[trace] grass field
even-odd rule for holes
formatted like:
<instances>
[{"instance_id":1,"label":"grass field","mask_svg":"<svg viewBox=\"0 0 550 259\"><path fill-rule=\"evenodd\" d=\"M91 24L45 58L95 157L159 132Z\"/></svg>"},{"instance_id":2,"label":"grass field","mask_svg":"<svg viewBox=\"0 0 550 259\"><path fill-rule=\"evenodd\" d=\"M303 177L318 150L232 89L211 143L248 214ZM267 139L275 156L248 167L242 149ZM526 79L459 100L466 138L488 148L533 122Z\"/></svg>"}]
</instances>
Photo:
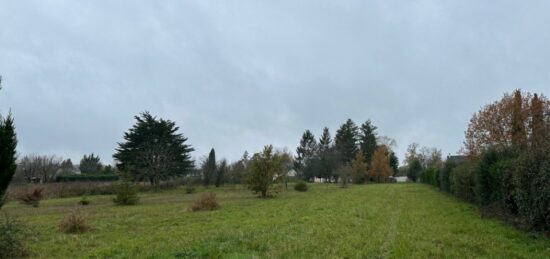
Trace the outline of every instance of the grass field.
<instances>
[{"instance_id":1,"label":"grass field","mask_svg":"<svg viewBox=\"0 0 550 259\"><path fill-rule=\"evenodd\" d=\"M84 209L90 216L91 231L84 234L64 234L59 231L58 224L69 209L74 207L80 198L51 199L43 201L38 209L11 202L2 209L10 214L19 216L39 233L38 239L28 246L32 257L51 258L97 257L102 258L192 258L196 257L251 258L399 258L403 257L422 258L550 258L550 240L532 237L496 220L481 218L479 212L472 206L445 195L426 185L414 184L387 184L352 186L346 189L319 184L310 186L310 191L301 193L289 190L272 199L260 200L241 187L230 186L215 190L222 206L221 210L210 212L187 212L186 208L201 193L187 194L181 189L155 193L142 193L140 205L124 207L112 205L111 196L90 196L92 203Z\"/></svg>"}]
</instances>

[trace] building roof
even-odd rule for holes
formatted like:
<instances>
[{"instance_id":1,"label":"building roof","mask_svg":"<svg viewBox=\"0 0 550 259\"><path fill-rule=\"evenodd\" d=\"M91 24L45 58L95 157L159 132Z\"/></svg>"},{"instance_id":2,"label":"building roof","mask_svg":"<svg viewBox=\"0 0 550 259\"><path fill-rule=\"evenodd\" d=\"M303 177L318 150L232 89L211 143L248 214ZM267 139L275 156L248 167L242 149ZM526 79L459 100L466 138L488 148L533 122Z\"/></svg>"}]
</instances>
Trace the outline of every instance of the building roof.
<instances>
[{"instance_id":1,"label":"building roof","mask_svg":"<svg viewBox=\"0 0 550 259\"><path fill-rule=\"evenodd\" d=\"M451 155L447 157L447 161L451 161L455 163L456 164L461 164L466 162L467 160L467 156L463 155Z\"/></svg>"}]
</instances>

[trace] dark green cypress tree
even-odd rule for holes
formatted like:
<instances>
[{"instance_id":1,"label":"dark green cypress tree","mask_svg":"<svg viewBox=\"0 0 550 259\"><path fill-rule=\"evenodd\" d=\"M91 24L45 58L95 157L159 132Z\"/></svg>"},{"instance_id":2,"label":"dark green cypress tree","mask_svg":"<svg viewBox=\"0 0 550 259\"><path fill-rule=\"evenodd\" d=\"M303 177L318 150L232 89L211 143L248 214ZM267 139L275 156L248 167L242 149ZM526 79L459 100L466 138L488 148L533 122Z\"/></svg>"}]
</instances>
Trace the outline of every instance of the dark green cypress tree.
<instances>
[{"instance_id":1,"label":"dark green cypress tree","mask_svg":"<svg viewBox=\"0 0 550 259\"><path fill-rule=\"evenodd\" d=\"M210 152L208 157L203 166L203 184L206 186L210 185L213 180L215 180L216 179L212 179L215 177L217 168L215 151L213 147Z\"/></svg>"},{"instance_id":2,"label":"dark green cypress tree","mask_svg":"<svg viewBox=\"0 0 550 259\"><path fill-rule=\"evenodd\" d=\"M367 120L366 122L361 125L360 142L360 148L364 155L365 161L369 166L373 155L377 148L376 135L376 131L377 127L373 126L370 120Z\"/></svg>"},{"instance_id":3,"label":"dark green cypress tree","mask_svg":"<svg viewBox=\"0 0 550 259\"><path fill-rule=\"evenodd\" d=\"M356 153L358 150L357 142L359 137L358 128L354 122L349 118L338 130L336 134L335 141L335 147L341 162L344 164L349 164L355 157Z\"/></svg>"},{"instance_id":4,"label":"dark green cypress tree","mask_svg":"<svg viewBox=\"0 0 550 259\"><path fill-rule=\"evenodd\" d=\"M6 191L11 181L16 170L16 151L17 141L13 117L10 113L5 120L0 114L0 208L3 206L5 198ZM1 84L1 76L0 78L0 86Z\"/></svg>"}]
</instances>

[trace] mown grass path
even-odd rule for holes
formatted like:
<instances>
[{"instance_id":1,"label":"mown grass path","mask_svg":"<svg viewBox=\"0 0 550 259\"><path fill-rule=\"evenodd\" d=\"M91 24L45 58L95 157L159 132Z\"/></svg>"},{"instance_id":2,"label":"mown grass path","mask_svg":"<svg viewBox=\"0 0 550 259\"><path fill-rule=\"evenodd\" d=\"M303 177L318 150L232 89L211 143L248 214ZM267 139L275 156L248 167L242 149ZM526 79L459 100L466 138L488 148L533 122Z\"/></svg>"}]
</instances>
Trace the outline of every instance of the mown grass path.
<instances>
[{"instance_id":1,"label":"mown grass path","mask_svg":"<svg viewBox=\"0 0 550 259\"><path fill-rule=\"evenodd\" d=\"M201 258L425 258L550 258L550 240L532 237L496 220L481 218L475 207L443 194L428 186L417 184L387 184L352 186L346 189L333 185L310 185L310 192L300 193L289 190L273 199L260 200L241 187L230 186L219 189L210 189L216 192L222 206L221 211L188 213L185 208L201 193L189 195L180 190L141 194L141 202L138 206L122 207L113 205L110 196L90 196L92 204L84 209L90 216L91 231L82 235L64 234L58 230L58 224L68 210L76 205L78 198L44 200L40 208L31 208L12 202L3 209L12 215L18 215L39 233L38 239L29 245L31 257L44 258Z\"/></svg>"}]
</instances>

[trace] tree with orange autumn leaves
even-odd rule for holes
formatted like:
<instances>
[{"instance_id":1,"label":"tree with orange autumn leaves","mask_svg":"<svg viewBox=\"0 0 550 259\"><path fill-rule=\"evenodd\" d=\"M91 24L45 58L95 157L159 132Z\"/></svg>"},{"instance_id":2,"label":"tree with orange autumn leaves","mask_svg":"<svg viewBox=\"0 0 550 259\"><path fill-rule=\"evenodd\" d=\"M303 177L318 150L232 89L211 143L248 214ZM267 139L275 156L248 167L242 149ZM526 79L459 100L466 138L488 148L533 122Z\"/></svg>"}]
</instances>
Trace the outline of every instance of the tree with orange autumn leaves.
<instances>
[{"instance_id":1,"label":"tree with orange autumn leaves","mask_svg":"<svg viewBox=\"0 0 550 259\"><path fill-rule=\"evenodd\" d=\"M550 121L550 102L544 95L533 94L519 90L515 90L512 94L505 94L502 99L485 106L471 118L468 128L465 133L464 150L462 151L471 157L476 157L484 150L489 147L513 147L522 150L529 146L534 146L546 137Z\"/></svg>"},{"instance_id":2,"label":"tree with orange autumn leaves","mask_svg":"<svg viewBox=\"0 0 550 259\"><path fill-rule=\"evenodd\" d=\"M382 145L377 148L372 157L370 166L368 172L368 176L371 181L380 183L389 182L390 178L393 174L393 170L390 165L390 150L386 146Z\"/></svg>"}]
</instances>

